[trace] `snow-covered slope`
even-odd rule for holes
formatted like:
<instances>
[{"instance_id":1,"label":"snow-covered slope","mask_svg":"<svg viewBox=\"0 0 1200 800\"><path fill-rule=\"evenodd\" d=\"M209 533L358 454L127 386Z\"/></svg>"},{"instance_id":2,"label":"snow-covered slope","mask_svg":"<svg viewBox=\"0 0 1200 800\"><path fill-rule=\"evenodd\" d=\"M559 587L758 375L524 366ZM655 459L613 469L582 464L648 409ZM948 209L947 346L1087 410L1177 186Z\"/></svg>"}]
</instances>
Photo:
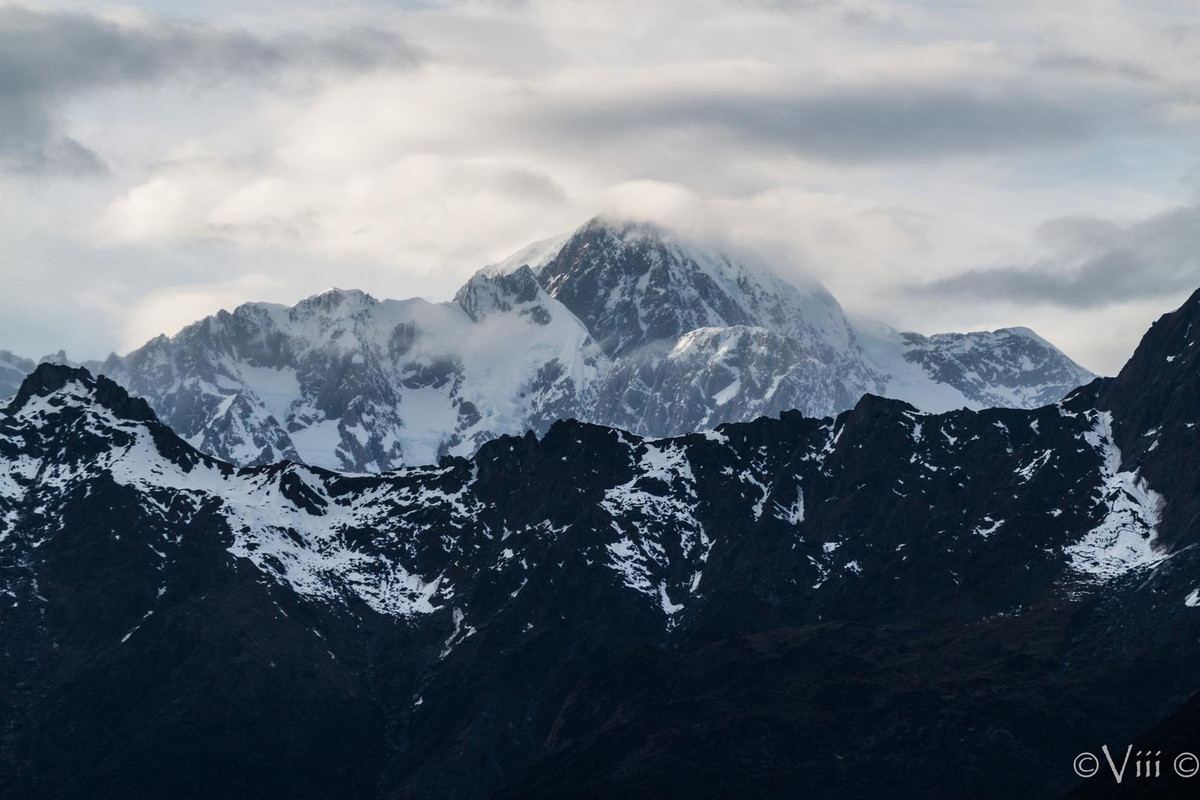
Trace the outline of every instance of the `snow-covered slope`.
<instances>
[{"instance_id":1,"label":"snow-covered slope","mask_svg":"<svg viewBox=\"0 0 1200 800\"><path fill-rule=\"evenodd\" d=\"M882 394L904 400L928 411L944 411L965 407L975 409L990 407L1033 408L1055 402L1073 388L1089 381L1095 377L1030 329L1022 327L964 333L948 333L929 336L911 332L900 332L880 323L866 320L855 320L860 342L869 358L887 377Z\"/></svg>"},{"instance_id":2,"label":"snow-covered slope","mask_svg":"<svg viewBox=\"0 0 1200 800\"><path fill-rule=\"evenodd\" d=\"M253 302L199 321L172 337L159 337L124 357L111 357L97 368L150 401L176 431L205 451L241 464L267 463L284 458L353 471L381 471L406 463L431 464L447 453L469 454L482 442L501 434L543 429L556 418L579 415L578 393L605 371L605 358L589 341L587 332L564 307L544 295L527 270L496 280L479 275L459 293L464 304L377 300L359 291L330 290L291 307Z\"/></svg>"},{"instance_id":3,"label":"snow-covered slope","mask_svg":"<svg viewBox=\"0 0 1200 800\"><path fill-rule=\"evenodd\" d=\"M866 393L894 396L929 411L998 406L1034 407L1055 401L1093 376L1026 328L928 337L847 319L835 297L814 281L795 286L762 265L746 264L649 224L597 218L568 235L539 242L475 274L449 302L377 300L359 291L332 290L290 307L255 302L203 319L170 338L161 336L126 356L88 365L147 399L165 422L203 451L242 465L287 458L322 467L371 472L434 462L446 454L469 455L483 442L504 433L544 432L555 419L572 417L659 438L796 409L813 416L830 416L851 407Z\"/></svg>"},{"instance_id":4,"label":"snow-covered slope","mask_svg":"<svg viewBox=\"0 0 1200 800\"><path fill-rule=\"evenodd\" d=\"M821 417L852 406L865 392L881 393L882 383L858 352L808 347L804 342L763 328L738 325L726 327L704 327L689 332L656 348L649 345L632 355L617 359L599 386L591 420L649 436L668 436L709 429L723 422L752 420L760 416L778 416L780 412L797 408Z\"/></svg>"}]
</instances>

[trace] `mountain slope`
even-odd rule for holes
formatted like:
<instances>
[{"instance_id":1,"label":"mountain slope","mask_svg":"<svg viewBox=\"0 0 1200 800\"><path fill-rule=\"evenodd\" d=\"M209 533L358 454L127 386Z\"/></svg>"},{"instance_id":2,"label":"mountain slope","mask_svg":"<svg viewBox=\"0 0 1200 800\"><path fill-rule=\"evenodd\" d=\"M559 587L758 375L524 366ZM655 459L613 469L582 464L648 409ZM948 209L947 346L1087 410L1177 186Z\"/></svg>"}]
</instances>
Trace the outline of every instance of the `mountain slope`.
<instances>
[{"instance_id":1,"label":"mountain slope","mask_svg":"<svg viewBox=\"0 0 1200 800\"><path fill-rule=\"evenodd\" d=\"M883 395L904 399L928 411L945 411L960 407L980 408L995 407L1034 408L1056 402L1071 390L1094 378L1029 328L1004 328L993 331L937 334L930 336L909 332L898 332L878 323L862 322L858 330L865 352L888 377Z\"/></svg>"},{"instance_id":2,"label":"mountain slope","mask_svg":"<svg viewBox=\"0 0 1200 800\"><path fill-rule=\"evenodd\" d=\"M242 464L268 463L283 458L359 471L382 471L403 463L433 463L446 453L471 453L481 442L502 434L544 428L551 420L579 414L577 396L605 362L578 321L529 281L519 287L519 275L499 280L475 279L459 293L464 305L420 301L379 301L358 291L332 290L291 307L254 303L202 320L169 339L161 337L123 358L113 356L97 368L150 401L177 432L205 451Z\"/></svg>"},{"instance_id":3,"label":"mountain slope","mask_svg":"<svg viewBox=\"0 0 1200 800\"><path fill-rule=\"evenodd\" d=\"M670 439L648 440L596 424L558 422L544 436L500 437L466 458L378 475L348 475L287 463L240 469L197 452L111 380L65 366L41 365L0 415L0 706L0 781L17 797L53 794L303 796L725 796L738 786L764 796L1051 796L1069 789L1072 754L1149 728L1191 694L1200 649L1195 554L1166 522L1196 501L1188 485L1146 481L1155 449L1135 447L1142 425L1191 434L1193 367L1170 355L1188 343L1153 331L1138 354L1170 374L1147 383L1138 368L1041 409L925 414L901 402L868 395L836 418L812 419L795 412ZM1155 328L1171 332L1200 317L1199 298ZM1193 469L1197 442L1187 437L1177 452L1181 469Z\"/></svg>"}]
</instances>

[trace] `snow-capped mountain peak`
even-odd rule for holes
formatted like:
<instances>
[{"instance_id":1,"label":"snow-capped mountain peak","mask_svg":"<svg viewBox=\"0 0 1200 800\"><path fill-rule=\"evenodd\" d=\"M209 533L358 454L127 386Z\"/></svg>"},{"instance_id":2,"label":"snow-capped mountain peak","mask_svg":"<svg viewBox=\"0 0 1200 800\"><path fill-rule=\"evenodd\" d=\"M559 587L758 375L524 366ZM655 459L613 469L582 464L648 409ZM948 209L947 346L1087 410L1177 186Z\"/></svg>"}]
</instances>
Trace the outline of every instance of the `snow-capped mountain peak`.
<instances>
[{"instance_id":1,"label":"snow-capped mountain peak","mask_svg":"<svg viewBox=\"0 0 1200 800\"><path fill-rule=\"evenodd\" d=\"M528 266L536 273L558 254L572 234L567 233L536 241L524 247L498 262L486 266L481 271L486 274L505 274L516 270L523 266Z\"/></svg>"},{"instance_id":2,"label":"snow-capped mountain peak","mask_svg":"<svg viewBox=\"0 0 1200 800\"><path fill-rule=\"evenodd\" d=\"M289 306L253 302L200 320L171 337L160 336L126 356L88 365L130 387L193 445L238 464L262 464L285 458L331 468L371 472L436 461L447 454L469 455L483 442L504 433L545 432L555 420L572 417L654 437L676 435L793 409L815 416L832 415L851 407L866 393L896 397L930 411L1003 405L1029 407L1050 403L1093 377L1028 329L927 336L849 320L835 298L814 280L788 281L765 265L733 257L655 224L597 217L567 235L542 241L474 274L449 302L377 299L359 290L331 289ZM10 357L0 379L29 368Z\"/></svg>"},{"instance_id":3,"label":"snow-capped mountain peak","mask_svg":"<svg viewBox=\"0 0 1200 800\"><path fill-rule=\"evenodd\" d=\"M835 298L816 283L803 290L765 269L752 267L696 242L689 241L658 226L642 222L594 218L572 234L535 272L545 289L580 318L606 353L616 356L627 354L648 344L674 339L696 328L744 325L767 328L781 335L819 340L834 346L847 346L853 338Z\"/></svg>"}]
</instances>

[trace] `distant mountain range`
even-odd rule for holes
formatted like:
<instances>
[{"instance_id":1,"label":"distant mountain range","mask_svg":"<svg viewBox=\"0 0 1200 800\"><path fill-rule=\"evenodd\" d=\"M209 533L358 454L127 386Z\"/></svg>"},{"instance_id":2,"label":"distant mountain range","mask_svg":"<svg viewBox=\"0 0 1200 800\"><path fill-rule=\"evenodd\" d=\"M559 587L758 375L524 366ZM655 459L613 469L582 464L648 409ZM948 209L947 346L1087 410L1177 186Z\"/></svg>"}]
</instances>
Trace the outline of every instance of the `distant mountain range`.
<instances>
[{"instance_id":1,"label":"distant mountain range","mask_svg":"<svg viewBox=\"0 0 1200 800\"><path fill-rule=\"evenodd\" d=\"M0 350L0 399L7 399L14 395L24 379L36 366L36 362L30 359L20 357L7 350Z\"/></svg>"},{"instance_id":2,"label":"distant mountain range","mask_svg":"<svg viewBox=\"0 0 1200 800\"><path fill-rule=\"evenodd\" d=\"M1061 796L1075 785L1074 756L1134 740L1169 741L1192 717L1200 643L1200 292L1154 325L1117 379L1096 379L1059 402L1037 408L932 413L868 393L834 418L790 413L659 440L574 420L484 443L473 456L376 475L342 474L292 462L241 468L198 451L113 380L63 365L39 365L0 414L0 784L6 797L860 797L997 798ZM224 393L227 420L248 385L269 410L301 419L345 407L338 426L379 429L373 402L458 396L483 420L509 396L453 395L511 352L487 344L520 341L534 375L548 369L540 399L548 417L569 386L607 386L615 369L688 326L656 366L690 342L716 353L745 337L774 336L833 358L857 358L863 380L883 380L832 302L810 292L802 315L773 288L765 300L721 306L741 272L706 263L669 314L649 301L670 245L592 226L539 267L498 268L477 276L452 305L377 303L355 293L324 294L293 309L251 305L207 320L122 360L132 373ZM432 358L432 331L480 332L475 353L452 341L459 361ZM627 248L651 268L634 281L622 260ZM962 339L948 338L921 353L960 354ZM399 385L380 379L382 364L406 364ZM754 386L742 361L739 386L718 409ZM569 350L537 349L570 333ZM585 278L584 305L565 287ZM1007 335L976 337L972 352Z\"/></svg>"},{"instance_id":3,"label":"distant mountain range","mask_svg":"<svg viewBox=\"0 0 1200 800\"><path fill-rule=\"evenodd\" d=\"M232 463L250 466L288 459L316 466L360 472L381 472L406 464L433 464L445 455L471 455L483 443L504 434L545 433L557 419L575 418L651 437L673 436L795 409L814 416L837 414L871 393L903 399L926 411L1002 406L1032 408L1051 403L1094 377L1027 328L922 337L871 323L851 324L832 295L815 283L794 286L766 268L742 263L648 224L594 219L571 234L532 246L474 275L449 302L377 300L359 291L331 290L290 307L252 302L198 321L172 337L161 336L126 355L84 365L145 397L161 419L198 449ZM0 397L12 392L33 363L0 352Z\"/></svg>"}]
</instances>

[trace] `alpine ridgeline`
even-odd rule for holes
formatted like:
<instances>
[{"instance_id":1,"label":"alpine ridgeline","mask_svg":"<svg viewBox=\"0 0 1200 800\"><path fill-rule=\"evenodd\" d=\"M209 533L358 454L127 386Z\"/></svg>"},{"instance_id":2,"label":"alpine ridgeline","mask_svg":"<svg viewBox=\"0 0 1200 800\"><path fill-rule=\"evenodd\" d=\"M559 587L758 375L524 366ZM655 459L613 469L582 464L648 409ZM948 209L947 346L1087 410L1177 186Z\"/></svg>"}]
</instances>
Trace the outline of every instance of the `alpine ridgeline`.
<instances>
[{"instance_id":1,"label":"alpine ridgeline","mask_svg":"<svg viewBox=\"0 0 1200 800\"><path fill-rule=\"evenodd\" d=\"M1097 379L1056 405L931 414L869 394L832 419L792 413L657 441L576 420L552 424L545 436L498 437L467 458L373 475L336 473L295 463L239 468L197 451L112 380L62 365L40 365L0 414L0 780L7 797L811 797L1052 798L1072 789L1075 754L1125 742L1189 714L1200 656L1200 559L1195 522L1200 501L1200 293L1155 325L1117 379ZM579 375L717 315L718 296L679 306L666 322L597 287L569 318L527 268L485 275L465 308L370 302L360 296L323 297L293 311L254 307L201 324L186 335L213 343L255 320L277 332L304 325L321 350L355 376L364 341L381 353L415 352L422 323L503 316L534 331L586 320L598 336L574 329L592 356L566 363ZM831 304L822 325L765 307L742 330L834 347L841 323ZM388 318L391 326L322 329L322 306L351 321ZM279 337L248 337L262 371L284 344ZM637 315L645 343L603 322L608 313ZM567 269L549 262L540 274L561 297ZM595 274L593 286L618 286L619 259ZM435 392L433 361L416 385ZM481 291L513 281L522 291Z\"/></svg>"},{"instance_id":2,"label":"alpine ridgeline","mask_svg":"<svg viewBox=\"0 0 1200 800\"><path fill-rule=\"evenodd\" d=\"M927 337L848 321L836 300L819 284L792 285L764 268L752 268L647 224L594 220L562 239L540 243L474 275L449 303L377 300L359 291L332 290L290 307L255 302L203 319L170 338L160 336L132 353L87 365L147 399L163 421L204 452L244 466L288 459L328 468L376 472L404 465L435 463L444 454L469 456L484 442L504 434L545 433L557 419L575 418L654 437L676 435L796 409L816 417L850 409L866 392L900 398L928 411L1003 406L1031 408L1053 402L1094 377L1026 328Z\"/></svg>"}]
</instances>

